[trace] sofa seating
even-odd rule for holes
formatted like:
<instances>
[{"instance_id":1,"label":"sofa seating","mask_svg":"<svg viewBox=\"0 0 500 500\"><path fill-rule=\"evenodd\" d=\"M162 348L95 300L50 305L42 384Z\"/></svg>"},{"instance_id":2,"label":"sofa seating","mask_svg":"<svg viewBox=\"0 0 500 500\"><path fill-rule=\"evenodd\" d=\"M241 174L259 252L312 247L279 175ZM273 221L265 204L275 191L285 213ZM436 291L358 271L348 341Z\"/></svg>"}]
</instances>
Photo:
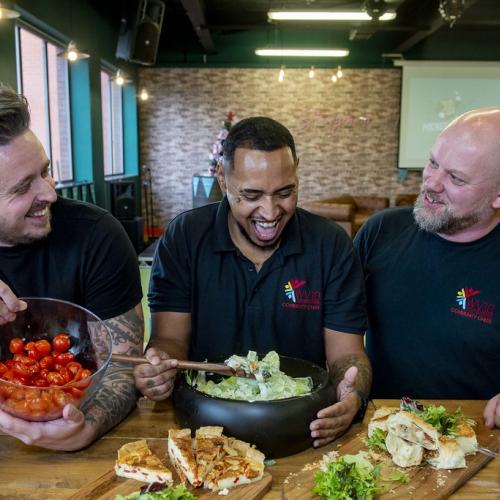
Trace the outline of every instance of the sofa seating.
<instances>
[{"instance_id":1,"label":"sofa seating","mask_svg":"<svg viewBox=\"0 0 500 500\"><path fill-rule=\"evenodd\" d=\"M400 194L396 195L395 202L395 206L413 206L418 196L418 194L414 193L407 193L405 194Z\"/></svg>"},{"instance_id":2,"label":"sofa seating","mask_svg":"<svg viewBox=\"0 0 500 500\"><path fill-rule=\"evenodd\" d=\"M362 196L342 195L337 197L325 198L316 201L323 203L344 204L349 204L353 206L354 213L353 228L353 234L354 236L361 226L370 216L379 211L389 207L390 203L390 199L387 197L371 196Z\"/></svg>"},{"instance_id":3,"label":"sofa seating","mask_svg":"<svg viewBox=\"0 0 500 500\"><path fill-rule=\"evenodd\" d=\"M342 227L350 237L354 237L354 208L352 204L336 203L327 203L320 201L305 201L301 203L301 207L312 213L319 215L332 220Z\"/></svg>"}]
</instances>

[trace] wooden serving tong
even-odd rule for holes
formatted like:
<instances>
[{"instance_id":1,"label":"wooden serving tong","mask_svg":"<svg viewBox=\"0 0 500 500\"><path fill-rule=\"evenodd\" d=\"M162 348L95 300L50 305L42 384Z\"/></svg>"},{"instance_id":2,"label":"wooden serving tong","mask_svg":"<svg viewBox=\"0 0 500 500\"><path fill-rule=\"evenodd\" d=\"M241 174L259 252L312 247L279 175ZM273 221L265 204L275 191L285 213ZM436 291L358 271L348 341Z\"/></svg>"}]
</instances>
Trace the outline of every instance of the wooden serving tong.
<instances>
[{"instance_id":1,"label":"wooden serving tong","mask_svg":"<svg viewBox=\"0 0 500 500\"><path fill-rule=\"evenodd\" d=\"M256 378L253 374L245 372L243 369L235 369L223 363L217 363L199 362L184 360L177 360L178 364L177 368L185 370L193 369L194 370L203 371L220 374L228 376L235 376L245 378ZM115 362L121 362L135 364L139 364L150 363L147 358L140 356L136 356L116 354L112 354L111 360Z\"/></svg>"}]
</instances>

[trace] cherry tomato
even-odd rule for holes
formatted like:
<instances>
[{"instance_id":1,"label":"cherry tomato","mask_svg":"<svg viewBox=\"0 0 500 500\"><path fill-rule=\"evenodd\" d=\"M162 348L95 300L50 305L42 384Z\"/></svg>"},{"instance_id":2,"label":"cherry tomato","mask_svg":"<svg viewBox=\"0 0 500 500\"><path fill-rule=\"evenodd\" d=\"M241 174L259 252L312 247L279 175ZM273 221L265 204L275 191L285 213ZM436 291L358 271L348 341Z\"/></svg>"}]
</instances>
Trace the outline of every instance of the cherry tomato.
<instances>
[{"instance_id":1,"label":"cherry tomato","mask_svg":"<svg viewBox=\"0 0 500 500\"><path fill-rule=\"evenodd\" d=\"M24 378L30 378L33 374L29 367L29 366L23 364L18 362L19 363L15 363L12 369L13 372L16 376Z\"/></svg>"},{"instance_id":2,"label":"cherry tomato","mask_svg":"<svg viewBox=\"0 0 500 500\"><path fill-rule=\"evenodd\" d=\"M56 406L57 407L61 408L65 406L67 404L71 402L71 397L66 394L63 390L59 389L54 389L52 393L52 399Z\"/></svg>"},{"instance_id":3,"label":"cherry tomato","mask_svg":"<svg viewBox=\"0 0 500 500\"><path fill-rule=\"evenodd\" d=\"M49 385L55 385L59 386L64 385L65 381L63 377L60 373L56 372L49 372L47 375L47 380L49 383Z\"/></svg>"},{"instance_id":4,"label":"cherry tomato","mask_svg":"<svg viewBox=\"0 0 500 500\"><path fill-rule=\"evenodd\" d=\"M39 362L41 370L42 369L46 369L51 370L53 369L55 364L55 358L49 355L45 355L47 356L42 357Z\"/></svg>"},{"instance_id":5,"label":"cherry tomato","mask_svg":"<svg viewBox=\"0 0 500 500\"><path fill-rule=\"evenodd\" d=\"M23 354L15 354L13 358L14 362L16 363L20 363L24 365L31 365L37 362L33 359Z\"/></svg>"},{"instance_id":6,"label":"cherry tomato","mask_svg":"<svg viewBox=\"0 0 500 500\"><path fill-rule=\"evenodd\" d=\"M57 364L61 365L64 367L65 366L70 362L74 360L74 354L70 352L60 352L54 357Z\"/></svg>"},{"instance_id":7,"label":"cherry tomato","mask_svg":"<svg viewBox=\"0 0 500 500\"><path fill-rule=\"evenodd\" d=\"M70 371L65 367L61 367L58 371L59 374L63 377L64 381L65 384L71 382L71 381L73 378L73 377Z\"/></svg>"},{"instance_id":8,"label":"cherry tomato","mask_svg":"<svg viewBox=\"0 0 500 500\"><path fill-rule=\"evenodd\" d=\"M71 344L70 338L69 335L65 334L57 334L52 340L52 346L55 351L60 352L65 352L70 348Z\"/></svg>"},{"instance_id":9,"label":"cherry tomato","mask_svg":"<svg viewBox=\"0 0 500 500\"><path fill-rule=\"evenodd\" d=\"M35 349L30 349L26 351L27 354L31 359L38 360L42 357L42 354L38 351Z\"/></svg>"},{"instance_id":10,"label":"cherry tomato","mask_svg":"<svg viewBox=\"0 0 500 500\"><path fill-rule=\"evenodd\" d=\"M69 387L66 391L66 393L71 395L75 400L80 400L85 394L86 393L82 390L76 387Z\"/></svg>"},{"instance_id":11,"label":"cherry tomato","mask_svg":"<svg viewBox=\"0 0 500 500\"><path fill-rule=\"evenodd\" d=\"M32 385L38 387L47 387L49 386L49 382L44 378L40 377L41 378L36 378L32 380Z\"/></svg>"},{"instance_id":12,"label":"cherry tomato","mask_svg":"<svg viewBox=\"0 0 500 500\"><path fill-rule=\"evenodd\" d=\"M9 349L12 354L20 353L23 352L24 348L25 348L24 343L20 338L14 338L10 340Z\"/></svg>"},{"instance_id":13,"label":"cherry tomato","mask_svg":"<svg viewBox=\"0 0 500 500\"><path fill-rule=\"evenodd\" d=\"M50 354L52 350L52 347L50 343L46 339L42 339L35 342L35 349L40 353L42 357Z\"/></svg>"},{"instance_id":14,"label":"cherry tomato","mask_svg":"<svg viewBox=\"0 0 500 500\"><path fill-rule=\"evenodd\" d=\"M80 369L82 369L82 365L78 362L74 361L70 361L66 366L66 367L72 374L73 378L75 377ZM0 370L0 374L1 376L1 372Z\"/></svg>"},{"instance_id":15,"label":"cherry tomato","mask_svg":"<svg viewBox=\"0 0 500 500\"><path fill-rule=\"evenodd\" d=\"M4 376L3 375L8 369L6 365L4 363L0 362L0 377Z\"/></svg>"},{"instance_id":16,"label":"cherry tomato","mask_svg":"<svg viewBox=\"0 0 500 500\"><path fill-rule=\"evenodd\" d=\"M90 370L82 368L77 374L75 377L76 382L77 381L80 381L92 375L92 373Z\"/></svg>"}]
</instances>

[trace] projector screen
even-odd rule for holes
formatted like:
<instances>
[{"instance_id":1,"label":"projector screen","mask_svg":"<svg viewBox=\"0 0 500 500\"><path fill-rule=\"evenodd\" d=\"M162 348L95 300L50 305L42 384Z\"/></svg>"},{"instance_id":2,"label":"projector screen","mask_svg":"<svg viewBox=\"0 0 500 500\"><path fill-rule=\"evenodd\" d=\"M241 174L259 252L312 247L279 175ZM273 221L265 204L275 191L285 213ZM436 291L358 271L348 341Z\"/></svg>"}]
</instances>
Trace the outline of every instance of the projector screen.
<instances>
[{"instance_id":1,"label":"projector screen","mask_svg":"<svg viewBox=\"0 0 500 500\"><path fill-rule=\"evenodd\" d=\"M395 65L403 67L400 125L399 154L398 168L403 169L423 169L428 161L430 151L438 134L456 117L469 110L486 106L500 106L500 64L491 63L425 61L395 61Z\"/></svg>"}]
</instances>

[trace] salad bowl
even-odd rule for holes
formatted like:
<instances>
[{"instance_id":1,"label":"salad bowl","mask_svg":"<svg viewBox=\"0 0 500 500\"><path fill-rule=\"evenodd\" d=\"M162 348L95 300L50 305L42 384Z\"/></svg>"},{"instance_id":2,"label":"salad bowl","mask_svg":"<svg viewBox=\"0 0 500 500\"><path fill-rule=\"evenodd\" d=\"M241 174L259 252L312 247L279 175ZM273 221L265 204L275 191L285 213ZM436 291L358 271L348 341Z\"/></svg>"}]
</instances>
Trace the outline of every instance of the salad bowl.
<instances>
[{"instance_id":1,"label":"salad bowl","mask_svg":"<svg viewBox=\"0 0 500 500\"><path fill-rule=\"evenodd\" d=\"M276 458L295 454L313 445L308 424L316 418L317 411L331 404L335 398L335 391L326 370L308 361L296 358L280 356L280 370L292 377L310 377L312 381L312 390L304 395L266 401L259 400L251 401L227 399L206 394L200 391L190 383L185 373L179 372L172 396L176 420L181 427L188 427L193 430L202 426L213 425L224 426L224 434L252 443L269 458ZM222 378L216 375L210 376L216 382Z\"/></svg>"}]
</instances>

